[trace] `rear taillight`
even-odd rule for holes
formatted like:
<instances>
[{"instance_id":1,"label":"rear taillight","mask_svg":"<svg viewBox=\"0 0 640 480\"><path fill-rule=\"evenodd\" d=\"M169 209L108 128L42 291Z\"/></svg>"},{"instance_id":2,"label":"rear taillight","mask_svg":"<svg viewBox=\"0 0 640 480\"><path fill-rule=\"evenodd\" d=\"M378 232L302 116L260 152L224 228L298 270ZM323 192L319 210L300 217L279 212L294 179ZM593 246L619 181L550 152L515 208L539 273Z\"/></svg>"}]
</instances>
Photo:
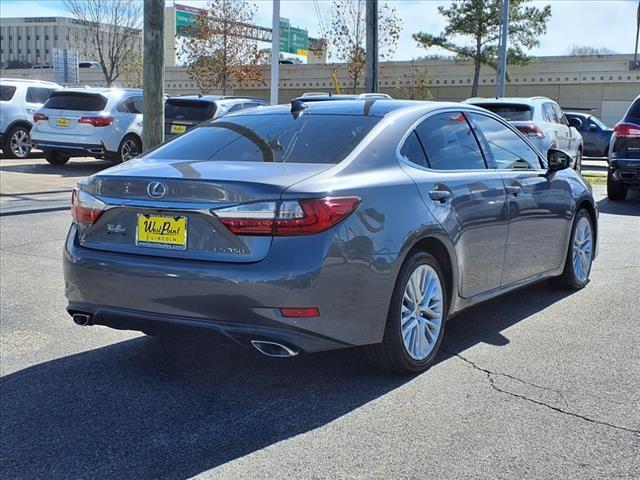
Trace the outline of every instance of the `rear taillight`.
<instances>
[{"instance_id":1,"label":"rear taillight","mask_svg":"<svg viewBox=\"0 0 640 480\"><path fill-rule=\"evenodd\" d=\"M48 116L45 115L39 112L37 112L33 114L33 119L34 123L36 123L41 120L45 120L44 121L48 120Z\"/></svg>"},{"instance_id":2,"label":"rear taillight","mask_svg":"<svg viewBox=\"0 0 640 480\"><path fill-rule=\"evenodd\" d=\"M541 138L545 137L544 133L540 127L536 125L532 124L522 125L515 126L520 132L529 137Z\"/></svg>"},{"instance_id":3,"label":"rear taillight","mask_svg":"<svg viewBox=\"0 0 640 480\"><path fill-rule=\"evenodd\" d=\"M95 127L101 127L110 126L113 122L113 117L79 117L78 123L90 124Z\"/></svg>"},{"instance_id":4,"label":"rear taillight","mask_svg":"<svg viewBox=\"0 0 640 480\"><path fill-rule=\"evenodd\" d=\"M640 126L634 124L624 123L620 123L614 126L614 133L616 137L640 138Z\"/></svg>"},{"instance_id":5,"label":"rear taillight","mask_svg":"<svg viewBox=\"0 0 640 480\"><path fill-rule=\"evenodd\" d=\"M327 230L341 221L354 211L361 200L357 197L327 197L316 199L307 199L283 201L279 205L275 202L265 202L240 205L213 211L227 228L232 232L239 235L264 235L285 236L306 235L318 233Z\"/></svg>"},{"instance_id":6,"label":"rear taillight","mask_svg":"<svg viewBox=\"0 0 640 480\"><path fill-rule=\"evenodd\" d=\"M71 211L73 219L79 222L94 224L102 213L106 205L102 202L88 193L81 190L75 186L72 192Z\"/></svg>"}]
</instances>

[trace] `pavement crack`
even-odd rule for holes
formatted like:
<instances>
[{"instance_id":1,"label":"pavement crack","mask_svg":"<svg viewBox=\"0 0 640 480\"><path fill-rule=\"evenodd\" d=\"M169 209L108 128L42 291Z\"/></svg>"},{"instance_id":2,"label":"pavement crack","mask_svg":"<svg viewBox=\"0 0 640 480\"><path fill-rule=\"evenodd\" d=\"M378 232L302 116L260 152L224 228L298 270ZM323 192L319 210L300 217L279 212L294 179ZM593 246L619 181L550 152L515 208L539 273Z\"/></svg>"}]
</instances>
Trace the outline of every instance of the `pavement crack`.
<instances>
[{"instance_id":1,"label":"pavement crack","mask_svg":"<svg viewBox=\"0 0 640 480\"><path fill-rule=\"evenodd\" d=\"M506 390L496 385L494 379L497 375L513 379L522 383L530 385L542 389L555 391L561 395L560 392L554 389L543 387L508 374L492 371L482 367L460 354L451 352L444 350L445 353L458 358L476 370L485 374L491 388L499 393L511 396L549 409L558 413L576 418L591 423L611 428L640 436L640 430L630 428L613 424L603 421L594 419L574 412L568 411L541 401L530 398L524 395Z\"/></svg>"}]
</instances>

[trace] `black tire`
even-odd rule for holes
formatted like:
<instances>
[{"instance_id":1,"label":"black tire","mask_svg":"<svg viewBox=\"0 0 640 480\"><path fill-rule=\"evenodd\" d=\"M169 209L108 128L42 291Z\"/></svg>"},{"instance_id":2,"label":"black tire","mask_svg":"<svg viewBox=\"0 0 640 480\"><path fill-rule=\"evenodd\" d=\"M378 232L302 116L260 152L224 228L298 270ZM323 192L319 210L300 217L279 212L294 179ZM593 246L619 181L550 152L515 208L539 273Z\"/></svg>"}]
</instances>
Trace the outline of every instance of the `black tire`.
<instances>
[{"instance_id":1,"label":"black tire","mask_svg":"<svg viewBox=\"0 0 640 480\"><path fill-rule=\"evenodd\" d=\"M2 149L5 157L11 159L24 159L28 158L31 150L30 135L30 128L23 125L16 125L11 128L3 139Z\"/></svg>"},{"instance_id":2,"label":"black tire","mask_svg":"<svg viewBox=\"0 0 640 480\"><path fill-rule=\"evenodd\" d=\"M583 288L589 281L589 277L593 261L593 257L595 245L595 234L592 220L587 210L582 207L575 216L571 231L571 235L569 244L563 273L558 277L554 278L553 282L557 287L570 290L578 290ZM582 218L586 218L589 223L591 230L591 257L586 276L583 280L579 279L575 271L573 259L573 249L574 237L577 225Z\"/></svg>"},{"instance_id":3,"label":"black tire","mask_svg":"<svg viewBox=\"0 0 640 480\"><path fill-rule=\"evenodd\" d=\"M117 152L109 156L111 161L116 164L122 163L134 158L142 153L142 145L140 139L136 135L128 134L121 141Z\"/></svg>"},{"instance_id":4,"label":"black tire","mask_svg":"<svg viewBox=\"0 0 640 480\"><path fill-rule=\"evenodd\" d=\"M66 164L69 161L70 157L61 154L56 152L49 151L45 151L44 154L46 160L49 164L58 166Z\"/></svg>"},{"instance_id":5,"label":"black tire","mask_svg":"<svg viewBox=\"0 0 640 480\"><path fill-rule=\"evenodd\" d=\"M612 175L612 171L609 171L607 177L607 195L609 200L614 201L624 201L626 198L628 187L621 182L615 180Z\"/></svg>"},{"instance_id":6,"label":"black tire","mask_svg":"<svg viewBox=\"0 0 640 480\"><path fill-rule=\"evenodd\" d=\"M393 292L382 342L378 344L369 345L365 347L366 354L372 365L381 370L404 373L412 373L424 371L430 366L437 354L443 337L448 309L448 299L445 279L440 266L435 258L428 253L421 251L416 251L405 260L400 272ZM437 274L441 286L443 302L442 309L443 314L439 333L431 352L422 360L417 360L409 355L402 339L401 310L405 288L414 270L421 265L427 265L433 268Z\"/></svg>"}]
</instances>

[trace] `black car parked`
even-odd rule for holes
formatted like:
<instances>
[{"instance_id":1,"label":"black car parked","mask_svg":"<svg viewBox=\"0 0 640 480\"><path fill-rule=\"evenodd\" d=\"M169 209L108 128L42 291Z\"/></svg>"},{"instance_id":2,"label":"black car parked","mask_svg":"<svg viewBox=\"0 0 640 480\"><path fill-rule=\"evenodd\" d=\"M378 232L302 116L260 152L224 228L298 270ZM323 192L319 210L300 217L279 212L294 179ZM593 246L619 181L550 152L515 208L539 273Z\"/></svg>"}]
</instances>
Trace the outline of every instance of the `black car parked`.
<instances>
[{"instance_id":1,"label":"black car parked","mask_svg":"<svg viewBox=\"0 0 640 480\"><path fill-rule=\"evenodd\" d=\"M609 199L615 201L625 200L628 188L640 187L640 96L638 96L631 105L621 121L614 127L609 149L609 163L607 189Z\"/></svg>"},{"instance_id":2,"label":"black car parked","mask_svg":"<svg viewBox=\"0 0 640 480\"><path fill-rule=\"evenodd\" d=\"M610 140L613 130L607 126L596 117L588 113L572 112L564 112L567 119L573 122L576 128L582 136L584 149L583 155L589 157L606 157L608 154Z\"/></svg>"}]
</instances>

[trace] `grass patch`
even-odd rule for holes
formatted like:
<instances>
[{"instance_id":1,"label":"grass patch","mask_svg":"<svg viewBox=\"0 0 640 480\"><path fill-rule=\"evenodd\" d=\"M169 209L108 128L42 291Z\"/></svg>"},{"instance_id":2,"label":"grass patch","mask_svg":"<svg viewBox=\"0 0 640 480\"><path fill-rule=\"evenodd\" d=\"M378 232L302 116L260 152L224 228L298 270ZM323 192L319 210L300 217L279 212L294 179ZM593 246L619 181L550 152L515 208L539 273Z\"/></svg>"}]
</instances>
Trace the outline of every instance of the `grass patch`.
<instances>
[{"instance_id":1,"label":"grass patch","mask_svg":"<svg viewBox=\"0 0 640 480\"><path fill-rule=\"evenodd\" d=\"M588 174L583 174L583 178L589 182L590 184L605 185L607 182L607 176L605 175L591 174L586 173Z\"/></svg>"}]
</instances>

